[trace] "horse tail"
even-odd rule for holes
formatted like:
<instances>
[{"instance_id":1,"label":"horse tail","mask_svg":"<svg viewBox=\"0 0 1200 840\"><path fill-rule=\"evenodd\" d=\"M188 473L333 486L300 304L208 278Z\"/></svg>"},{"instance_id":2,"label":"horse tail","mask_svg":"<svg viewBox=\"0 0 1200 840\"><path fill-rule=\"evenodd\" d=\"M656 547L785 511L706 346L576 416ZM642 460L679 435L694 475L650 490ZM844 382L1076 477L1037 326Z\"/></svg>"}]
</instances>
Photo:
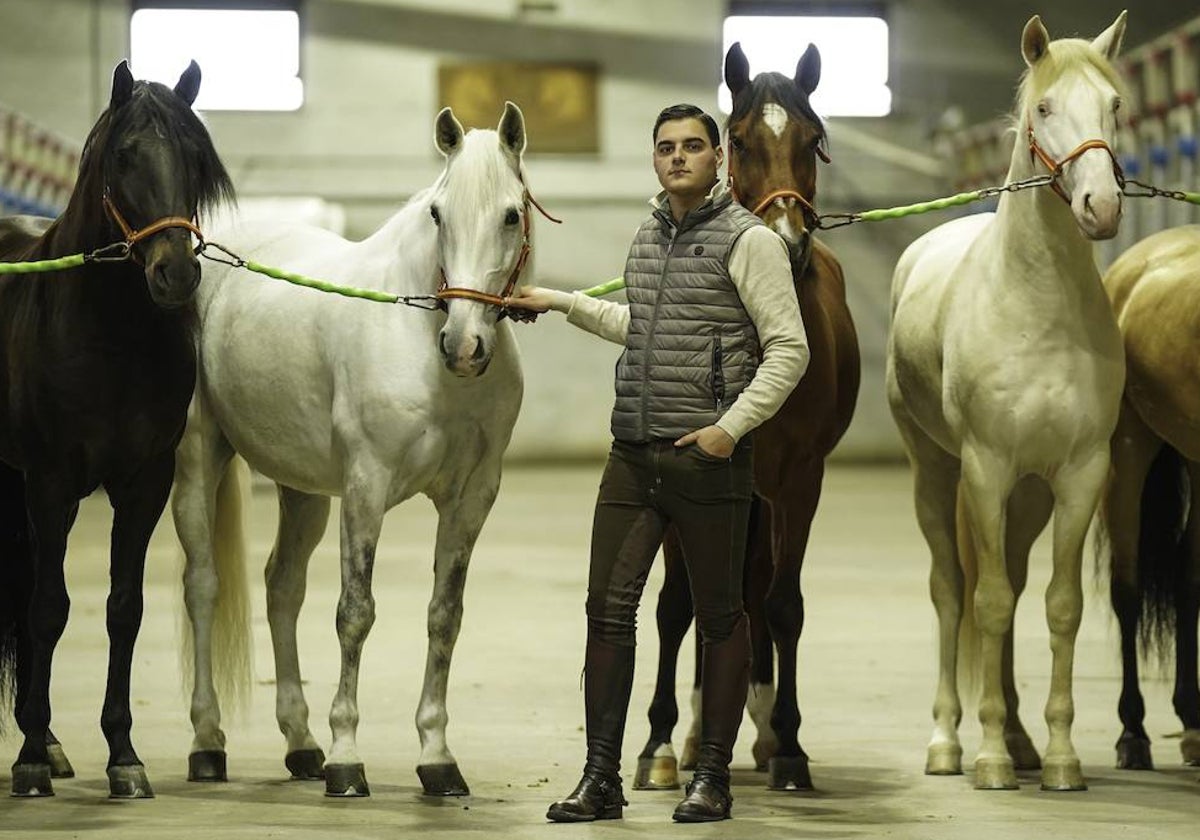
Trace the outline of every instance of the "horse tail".
<instances>
[{"instance_id":1,"label":"horse tail","mask_svg":"<svg viewBox=\"0 0 1200 840\"><path fill-rule=\"evenodd\" d=\"M974 602L978 579L978 560L960 483L956 498L956 539L960 565L963 575L962 609L958 631L957 662L958 687L967 704L973 704L979 696L982 679L981 652L981 640L975 617Z\"/></svg>"},{"instance_id":2,"label":"horse tail","mask_svg":"<svg viewBox=\"0 0 1200 840\"><path fill-rule=\"evenodd\" d=\"M1165 666L1172 655L1177 617L1175 595L1182 583L1180 576L1185 567L1189 549L1185 533L1190 488L1184 460L1178 451L1165 444L1150 466L1143 487L1140 503L1137 573L1137 583L1142 607L1138 627L1139 642L1143 657Z\"/></svg>"},{"instance_id":3,"label":"horse tail","mask_svg":"<svg viewBox=\"0 0 1200 840\"><path fill-rule=\"evenodd\" d=\"M249 594L246 578L246 551L242 512L244 488L249 482L248 467L242 459L234 457L228 465L218 484L212 532L213 563L217 578L217 593L212 620L211 643L211 662L214 686L221 697L227 700L226 707L244 710L248 705L251 693L252 665ZM194 640L190 622L184 621L183 663L191 663L194 654ZM189 675L192 669L185 664L184 673Z\"/></svg>"},{"instance_id":4,"label":"horse tail","mask_svg":"<svg viewBox=\"0 0 1200 840\"><path fill-rule=\"evenodd\" d=\"M4 732L6 720L13 711L16 694L17 659L20 627L28 612L32 588L32 560L24 491L24 477L20 472L0 465L0 733Z\"/></svg>"}]
</instances>

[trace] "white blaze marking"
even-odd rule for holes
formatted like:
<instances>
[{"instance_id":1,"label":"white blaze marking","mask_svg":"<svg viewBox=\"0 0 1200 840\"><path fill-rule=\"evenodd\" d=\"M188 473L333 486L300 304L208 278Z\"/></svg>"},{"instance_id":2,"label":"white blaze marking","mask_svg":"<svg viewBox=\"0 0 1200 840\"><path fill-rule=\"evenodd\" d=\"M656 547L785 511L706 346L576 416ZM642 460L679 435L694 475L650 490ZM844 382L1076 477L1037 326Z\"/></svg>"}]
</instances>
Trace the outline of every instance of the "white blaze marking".
<instances>
[{"instance_id":1,"label":"white blaze marking","mask_svg":"<svg viewBox=\"0 0 1200 840\"><path fill-rule=\"evenodd\" d=\"M786 215L781 217L775 222L774 227L777 233L789 244L794 244L796 240L796 235L792 228Z\"/></svg>"},{"instance_id":2,"label":"white blaze marking","mask_svg":"<svg viewBox=\"0 0 1200 840\"><path fill-rule=\"evenodd\" d=\"M787 112L782 106L776 103L768 103L763 106L761 114L763 120L771 129L777 137L781 137L788 123L789 119Z\"/></svg>"}]
</instances>

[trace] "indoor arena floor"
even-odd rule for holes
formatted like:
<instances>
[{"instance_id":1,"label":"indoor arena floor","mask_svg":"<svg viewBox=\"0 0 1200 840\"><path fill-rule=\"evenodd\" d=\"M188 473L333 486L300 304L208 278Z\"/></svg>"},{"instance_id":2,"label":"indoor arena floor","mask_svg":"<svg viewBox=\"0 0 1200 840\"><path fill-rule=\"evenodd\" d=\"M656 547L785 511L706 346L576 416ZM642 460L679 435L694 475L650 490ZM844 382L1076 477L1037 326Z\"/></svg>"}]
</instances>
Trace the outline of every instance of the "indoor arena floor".
<instances>
[{"instance_id":1,"label":"indoor arena floor","mask_svg":"<svg viewBox=\"0 0 1200 840\"><path fill-rule=\"evenodd\" d=\"M583 762L581 670L587 545L599 464L566 468L510 467L497 504L475 551L449 689L449 742L472 789L471 797L438 800L423 796L415 772L419 746L413 724L424 661L425 609L432 582L433 509L417 499L388 514L376 565L377 616L361 668L359 742L373 796L356 800L326 799L321 782L288 782L273 712L273 675L260 572L276 527L274 494L257 491L248 506L257 677L249 710L238 717L226 711L230 783L198 784L185 781L191 732L176 654L181 607L180 557L168 515L157 530L148 565L145 617L134 668L134 737L158 798L121 803L106 799L105 746L98 726L107 643L104 631L109 508L100 495L85 501L72 537L67 571L73 611L55 663L54 727L77 771L76 779L56 780L56 798L32 801L0 798L0 836L16 838L318 838L687 836L733 838L804 837L993 838L1193 838L1200 823L1200 769L1180 767L1169 682L1160 677L1147 681L1147 727L1155 741L1156 773L1113 770L1119 663L1105 583L1093 576L1090 549L1085 559L1086 608L1075 665L1076 739L1090 790L1068 794L1040 792L1036 774L1023 774L1019 792L973 791L970 777L925 777L922 772L934 686L934 618L927 594L928 557L913 517L908 471L901 467L832 467L829 472L803 578L808 619L800 650L802 741L811 756L815 793L771 793L750 759L751 727L747 718L734 760L734 820L721 824L682 826L670 822L678 792L629 792L632 768L647 731L645 712L652 689L656 651L652 615L661 569L657 563L643 603L637 675L624 753L628 806L623 822L571 826L544 823L546 805L572 790ZM334 616L338 578L336 524L314 556L299 640L314 733L328 747L327 715L338 675ZM1050 654L1041 597L1048 575L1046 537L1036 546L1029 588L1017 612L1017 667L1026 724L1042 748ZM968 767L978 745L979 725L970 711L962 729ZM692 658L690 636L680 665L680 700L687 706ZM0 744L10 760L19 746L10 726Z\"/></svg>"}]
</instances>

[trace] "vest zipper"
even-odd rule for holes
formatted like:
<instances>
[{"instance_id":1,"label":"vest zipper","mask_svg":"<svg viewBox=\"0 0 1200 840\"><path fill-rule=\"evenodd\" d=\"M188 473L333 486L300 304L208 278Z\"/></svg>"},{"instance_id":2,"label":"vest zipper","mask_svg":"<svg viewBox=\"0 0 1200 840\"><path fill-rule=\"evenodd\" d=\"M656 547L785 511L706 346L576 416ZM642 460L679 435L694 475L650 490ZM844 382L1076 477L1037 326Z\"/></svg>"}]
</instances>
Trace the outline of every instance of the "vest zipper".
<instances>
[{"instance_id":1,"label":"vest zipper","mask_svg":"<svg viewBox=\"0 0 1200 840\"><path fill-rule=\"evenodd\" d=\"M669 269L669 265L673 250L674 243L679 232L678 224L673 224L666 255L656 291L655 301L647 334L642 376L643 384L640 422L645 436L649 438L648 410L650 355L652 349L660 308L663 288Z\"/></svg>"},{"instance_id":2,"label":"vest zipper","mask_svg":"<svg viewBox=\"0 0 1200 840\"><path fill-rule=\"evenodd\" d=\"M722 360L722 343L719 333L714 339L711 364L712 368L712 389L715 402L715 407L718 412L722 409L725 393L725 383Z\"/></svg>"}]
</instances>

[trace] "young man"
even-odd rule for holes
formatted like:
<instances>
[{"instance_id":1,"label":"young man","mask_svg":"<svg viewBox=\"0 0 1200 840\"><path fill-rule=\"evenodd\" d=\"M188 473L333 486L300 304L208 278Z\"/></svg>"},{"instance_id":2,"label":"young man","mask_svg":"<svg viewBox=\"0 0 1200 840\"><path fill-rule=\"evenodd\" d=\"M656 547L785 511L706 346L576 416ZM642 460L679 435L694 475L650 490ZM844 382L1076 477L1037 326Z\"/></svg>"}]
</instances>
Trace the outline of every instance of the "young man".
<instances>
[{"instance_id":1,"label":"young man","mask_svg":"<svg viewBox=\"0 0 1200 840\"><path fill-rule=\"evenodd\" d=\"M693 105L676 105L661 112L654 125L654 167L663 190L651 203L655 210L637 232L624 270L628 306L538 287L523 287L508 303L541 312L551 309L567 313L568 322L626 347L616 372L616 401L612 417L613 443L599 491L593 526L587 607L588 632L585 659L587 758L581 781L569 797L550 806L547 817L555 822L619 818L625 805L619 773L622 741L633 676L636 610L649 570L667 527L674 524L682 541L703 648L700 747L695 775L673 817L680 822L716 821L730 817L729 766L748 687L750 644L742 597L743 562L752 488L751 445L747 433L774 414L807 369L808 349L785 243L731 197L717 179L723 156L714 119Z\"/></svg>"}]
</instances>

